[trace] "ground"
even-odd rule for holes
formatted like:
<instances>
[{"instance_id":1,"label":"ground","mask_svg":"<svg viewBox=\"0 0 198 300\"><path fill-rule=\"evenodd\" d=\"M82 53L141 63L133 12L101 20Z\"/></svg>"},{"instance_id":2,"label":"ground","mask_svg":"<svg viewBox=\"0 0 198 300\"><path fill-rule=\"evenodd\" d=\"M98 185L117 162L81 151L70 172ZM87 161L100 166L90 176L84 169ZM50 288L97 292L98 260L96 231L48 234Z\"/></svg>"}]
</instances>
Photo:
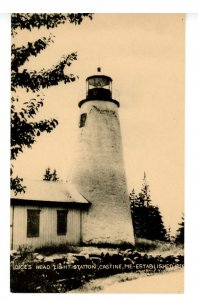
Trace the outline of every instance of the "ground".
<instances>
[{"instance_id":1,"label":"ground","mask_svg":"<svg viewBox=\"0 0 198 300\"><path fill-rule=\"evenodd\" d=\"M81 247L76 246L58 247L49 247L33 250L24 248L19 251L12 251L11 258L11 292L52 293L63 293L67 292L72 293L182 293L184 282L184 246L165 242L142 240L137 241L135 247L125 249L100 245L85 246Z\"/></svg>"},{"instance_id":2,"label":"ground","mask_svg":"<svg viewBox=\"0 0 198 300\"><path fill-rule=\"evenodd\" d=\"M82 287L78 289L72 291L69 293L131 293L183 293L184 279L184 273L183 269L179 269L181 270L171 271L167 272L148 276L144 273L139 274L129 273L118 274L107 278L102 278L94 280L86 284Z\"/></svg>"}]
</instances>

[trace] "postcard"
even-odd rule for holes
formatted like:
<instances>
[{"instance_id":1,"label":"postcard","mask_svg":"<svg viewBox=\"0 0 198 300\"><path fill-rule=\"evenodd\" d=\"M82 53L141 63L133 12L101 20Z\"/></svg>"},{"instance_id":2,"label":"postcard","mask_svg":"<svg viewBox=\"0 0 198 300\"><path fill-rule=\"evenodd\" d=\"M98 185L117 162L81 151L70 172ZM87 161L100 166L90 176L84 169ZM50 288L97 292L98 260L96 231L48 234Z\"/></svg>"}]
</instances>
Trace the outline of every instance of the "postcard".
<instances>
[{"instance_id":1,"label":"postcard","mask_svg":"<svg viewBox=\"0 0 198 300\"><path fill-rule=\"evenodd\" d=\"M185 67L185 14L83 13L13 13L11 19L12 44L11 49L11 160L10 291L16 293L182 293L184 288L184 107Z\"/></svg>"}]
</instances>

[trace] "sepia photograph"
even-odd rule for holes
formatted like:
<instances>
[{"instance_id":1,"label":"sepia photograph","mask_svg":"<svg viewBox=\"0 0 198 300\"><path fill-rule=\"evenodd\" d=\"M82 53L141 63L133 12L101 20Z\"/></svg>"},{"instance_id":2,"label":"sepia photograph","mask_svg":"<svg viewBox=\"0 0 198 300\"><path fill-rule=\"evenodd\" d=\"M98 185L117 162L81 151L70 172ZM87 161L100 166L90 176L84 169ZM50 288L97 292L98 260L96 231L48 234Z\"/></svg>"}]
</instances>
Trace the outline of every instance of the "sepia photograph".
<instances>
[{"instance_id":1,"label":"sepia photograph","mask_svg":"<svg viewBox=\"0 0 198 300\"><path fill-rule=\"evenodd\" d=\"M184 225L185 221L184 200L184 117L185 79L185 14L146 13L12 13L11 18L11 177L10 210L10 292L15 293L87 293L126 294L141 293L184 294Z\"/></svg>"}]
</instances>

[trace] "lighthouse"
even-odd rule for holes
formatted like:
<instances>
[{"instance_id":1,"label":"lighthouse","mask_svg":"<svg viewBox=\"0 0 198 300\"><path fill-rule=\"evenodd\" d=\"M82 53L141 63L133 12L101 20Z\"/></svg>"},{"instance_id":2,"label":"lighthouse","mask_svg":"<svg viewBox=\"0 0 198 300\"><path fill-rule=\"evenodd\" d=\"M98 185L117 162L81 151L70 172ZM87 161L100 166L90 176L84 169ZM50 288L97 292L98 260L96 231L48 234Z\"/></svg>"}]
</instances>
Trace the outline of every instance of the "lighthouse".
<instances>
[{"instance_id":1,"label":"lighthouse","mask_svg":"<svg viewBox=\"0 0 198 300\"><path fill-rule=\"evenodd\" d=\"M74 183L78 190L91 204L87 212L82 215L82 241L86 244L101 244L105 243L118 245L124 243L134 244L134 237L127 186L124 164L121 133L119 115L119 110L120 102L112 98L112 81L111 77L100 74L100 68L98 68L98 75L89 76L86 80L86 98L79 101L80 114L78 127L78 148L75 161L72 170L72 183Z\"/></svg>"}]
</instances>

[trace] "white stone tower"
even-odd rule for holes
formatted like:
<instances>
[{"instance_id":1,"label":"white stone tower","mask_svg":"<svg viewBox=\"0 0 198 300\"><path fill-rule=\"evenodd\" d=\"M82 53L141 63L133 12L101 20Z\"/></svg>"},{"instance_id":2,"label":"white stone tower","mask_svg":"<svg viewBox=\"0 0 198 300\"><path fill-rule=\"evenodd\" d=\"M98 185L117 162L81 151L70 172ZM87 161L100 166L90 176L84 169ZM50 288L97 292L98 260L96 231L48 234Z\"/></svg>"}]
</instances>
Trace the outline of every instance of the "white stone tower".
<instances>
[{"instance_id":1,"label":"white stone tower","mask_svg":"<svg viewBox=\"0 0 198 300\"><path fill-rule=\"evenodd\" d=\"M72 172L72 181L76 186L78 190L85 198L92 203L87 214L83 216L82 224L82 239L84 243L102 243L119 244L124 242L134 244L134 238L127 187L123 158L122 145L120 126L118 111L119 101L112 99L112 78L99 74L88 77L86 81L87 87L86 99L79 101L80 112L79 131L79 146L75 163Z\"/></svg>"}]
</instances>

